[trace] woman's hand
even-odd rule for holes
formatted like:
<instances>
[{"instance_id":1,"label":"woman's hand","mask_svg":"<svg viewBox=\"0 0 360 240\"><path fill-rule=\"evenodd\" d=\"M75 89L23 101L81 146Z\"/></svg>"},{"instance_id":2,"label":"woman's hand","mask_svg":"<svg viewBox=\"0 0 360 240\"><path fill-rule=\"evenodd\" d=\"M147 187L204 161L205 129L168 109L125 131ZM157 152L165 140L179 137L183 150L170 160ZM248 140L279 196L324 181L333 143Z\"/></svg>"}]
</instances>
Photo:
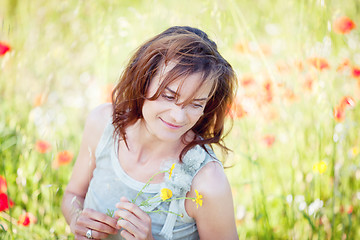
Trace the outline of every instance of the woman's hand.
<instances>
[{"instance_id":1,"label":"woman's hand","mask_svg":"<svg viewBox=\"0 0 360 240\"><path fill-rule=\"evenodd\" d=\"M118 209L115 213L115 217L120 218L117 223L118 228L124 228L121 232L121 236L128 240L152 240L154 239L152 235L151 226L151 220L150 216L143 211L135 204L129 202L127 198L122 197L119 203L115 204Z\"/></svg>"},{"instance_id":2,"label":"woman's hand","mask_svg":"<svg viewBox=\"0 0 360 240\"><path fill-rule=\"evenodd\" d=\"M88 239L86 233L91 229L91 235L93 239L102 239L106 238L110 234L116 234L118 230L116 227L117 221L115 218L107 216L107 215L92 209L87 208L82 211L74 221L70 225L75 235L75 239Z\"/></svg>"}]
</instances>

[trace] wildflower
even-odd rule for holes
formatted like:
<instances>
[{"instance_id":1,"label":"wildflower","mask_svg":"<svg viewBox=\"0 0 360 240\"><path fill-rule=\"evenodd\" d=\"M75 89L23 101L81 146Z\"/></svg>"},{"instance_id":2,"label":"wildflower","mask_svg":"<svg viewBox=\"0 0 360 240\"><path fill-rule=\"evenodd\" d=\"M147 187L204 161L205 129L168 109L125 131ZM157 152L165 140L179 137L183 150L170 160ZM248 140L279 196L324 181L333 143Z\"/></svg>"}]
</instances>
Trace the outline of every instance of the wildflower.
<instances>
[{"instance_id":1,"label":"wildflower","mask_svg":"<svg viewBox=\"0 0 360 240\"><path fill-rule=\"evenodd\" d=\"M254 77L250 75L246 75L245 77L244 75L240 81L242 86L246 87L251 85L255 82Z\"/></svg>"},{"instance_id":2,"label":"wildflower","mask_svg":"<svg viewBox=\"0 0 360 240\"><path fill-rule=\"evenodd\" d=\"M318 172L319 174L323 174L326 170L327 166L325 162L326 161L320 161L320 162L313 165L313 170L314 172Z\"/></svg>"},{"instance_id":3,"label":"wildflower","mask_svg":"<svg viewBox=\"0 0 360 240\"><path fill-rule=\"evenodd\" d=\"M275 136L271 135L265 135L262 140L263 140L263 141L267 147L270 147L274 144L275 140Z\"/></svg>"},{"instance_id":4,"label":"wildflower","mask_svg":"<svg viewBox=\"0 0 360 240\"><path fill-rule=\"evenodd\" d=\"M350 60L346 58L347 59L344 59L342 63L338 66L336 70L339 71L341 71L346 67L350 66Z\"/></svg>"},{"instance_id":5,"label":"wildflower","mask_svg":"<svg viewBox=\"0 0 360 240\"><path fill-rule=\"evenodd\" d=\"M313 57L308 59L308 63L317 69L321 71L325 69L331 68L330 67L330 66L328 62L325 58Z\"/></svg>"},{"instance_id":6,"label":"wildflower","mask_svg":"<svg viewBox=\"0 0 360 240\"><path fill-rule=\"evenodd\" d=\"M53 161L53 166L56 168L60 166L66 165L70 163L72 161L73 155L71 152L64 150L66 151L59 152L56 157L54 163Z\"/></svg>"},{"instance_id":7,"label":"wildflower","mask_svg":"<svg viewBox=\"0 0 360 240\"><path fill-rule=\"evenodd\" d=\"M239 99L236 99L233 104L231 108L230 109L229 114L231 118L235 119L239 119L245 116L247 113L244 109L242 105L241 104Z\"/></svg>"},{"instance_id":8,"label":"wildflower","mask_svg":"<svg viewBox=\"0 0 360 240\"><path fill-rule=\"evenodd\" d=\"M360 76L360 67L356 66L353 67L351 72L353 77L356 78L358 78L359 80Z\"/></svg>"},{"instance_id":9,"label":"wildflower","mask_svg":"<svg viewBox=\"0 0 360 240\"><path fill-rule=\"evenodd\" d=\"M169 179L171 179L172 174L173 170L175 167L175 163L173 164L172 165L169 171Z\"/></svg>"},{"instance_id":10,"label":"wildflower","mask_svg":"<svg viewBox=\"0 0 360 240\"><path fill-rule=\"evenodd\" d=\"M335 120L335 121L340 122L344 121L345 117L345 109L343 107L339 106L337 106L336 108L335 106L333 113Z\"/></svg>"},{"instance_id":11,"label":"wildflower","mask_svg":"<svg viewBox=\"0 0 360 240\"><path fill-rule=\"evenodd\" d=\"M195 188L196 198L191 201L195 202L197 205L197 209L198 207L198 206L202 206L203 199L202 201L203 196L199 194L199 193Z\"/></svg>"},{"instance_id":12,"label":"wildflower","mask_svg":"<svg viewBox=\"0 0 360 240\"><path fill-rule=\"evenodd\" d=\"M356 146L355 146L351 148L351 155L355 157L356 156L359 154L359 148Z\"/></svg>"},{"instance_id":13,"label":"wildflower","mask_svg":"<svg viewBox=\"0 0 360 240\"><path fill-rule=\"evenodd\" d=\"M311 203L308 207L308 211L309 215L315 215L317 211L319 211L323 206L323 201L319 199L316 199L315 201Z\"/></svg>"},{"instance_id":14,"label":"wildflower","mask_svg":"<svg viewBox=\"0 0 360 240\"><path fill-rule=\"evenodd\" d=\"M32 213L26 212L24 213L19 216L18 225L29 226L29 225L37 222L37 220L35 216Z\"/></svg>"},{"instance_id":15,"label":"wildflower","mask_svg":"<svg viewBox=\"0 0 360 240\"><path fill-rule=\"evenodd\" d=\"M5 211L9 209L9 208L14 206L14 202L10 199L9 199L7 194L4 193L0 193L0 212L3 211Z\"/></svg>"},{"instance_id":16,"label":"wildflower","mask_svg":"<svg viewBox=\"0 0 360 240\"><path fill-rule=\"evenodd\" d=\"M0 42L0 56L4 56L7 52L11 50L10 46L7 44L3 42Z\"/></svg>"},{"instance_id":17,"label":"wildflower","mask_svg":"<svg viewBox=\"0 0 360 240\"><path fill-rule=\"evenodd\" d=\"M171 190L167 188L162 188L161 191L160 196L163 201L164 201L171 198L173 194Z\"/></svg>"},{"instance_id":18,"label":"wildflower","mask_svg":"<svg viewBox=\"0 0 360 240\"><path fill-rule=\"evenodd\" d=\"M355 106L355 101L352 97L348 96L344 96L346 97L343 97L340 103L340 107L344 108L348 106L353 107Z\"/></svg>"},{"instance_id":19,"label":"wildflower","mask_svg":"<svg viewBox=\"0 0 360 240\"><path fill-rule=\"evenodd\" d=\"M315 78L313 76L309 75L307 75L304 80L303 85L304 89L310 91L312 90Z\"/></svg>"},{"instance_id":20,"label":"wildflower","mask_svg":"<svg viewBox=\"0 0 360 240\"><path fill-rule=\"evenodd\" d=\"M346 16L344 16L337 18L333 23L333 28L335 33L340 34L347 34L356 27L356 25L350 18Z\"/></svg>"},{"instance_id":21,"label":"wildflower","mask_svg":"<svg viewBox=\"0 0 360 240\"><path fill-rule=\"evenodd\" d=\"M353 206L351 205L348 207L347 214L351 215L349 214L352 214L353 210Z\"/></svg>"},{"instance_id":22,"label":"wildflower","mask_svg":"<svg viewBox=\"0 0 360 240\"><path fill-rule=\"evenodd\" d=\"M6 193L7 189L7 185L6 180L3 176L0 175L0 193Z\"/></svg>"},{"instance_id":23,"label":"wildflower","mask_svg":"<svg viewBox=\"0 0 360 240\"><path fill-rule=\"evenodd\" d=\"M265 92L265 102L269 103L272 102L273 98L273 85L271 81L272 80L266 80L263 84L263 85Z\"/></svg>"},{"instance_id":24,"label":"wildflower","mask_svg":"<svg viewBox=\"0 0 360 240\"><path fill-rule=\"evenodd\" d=\"M40 153L45 153L49 151L51 147L51 145L47 142L42 140L38 140L36 143L36 150Z\"/></svg>"}]
</instances>

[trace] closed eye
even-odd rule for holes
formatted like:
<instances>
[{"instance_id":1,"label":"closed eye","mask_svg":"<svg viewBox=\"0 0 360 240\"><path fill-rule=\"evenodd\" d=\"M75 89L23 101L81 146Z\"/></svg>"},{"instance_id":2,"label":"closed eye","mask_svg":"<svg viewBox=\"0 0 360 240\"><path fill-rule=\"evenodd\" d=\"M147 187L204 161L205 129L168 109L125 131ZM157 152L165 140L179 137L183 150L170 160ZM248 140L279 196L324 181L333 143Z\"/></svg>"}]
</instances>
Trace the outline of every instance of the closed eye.
<instances>
[{"instance_id":1,"label":"closed eye","mask_svg":"<svg viewBox=\"0 0 360 240\"><path fill-rule=\"evenodd\" d=\"M192 103L193 107L198 108L203 108L203 105L199 104L197 104L193 103L193 105Z\"/></svg>"},{"instance_id":2,"label":"closed eye","mask_svg":"<svg viewBox=\"0 0 360 240\"><path fill-rule=\"evenodd\" d=\"M160 95L165 99L169 101L171 101L175 99L175 97L171 95L164 94Z\"/></svg>"}]
</instances>

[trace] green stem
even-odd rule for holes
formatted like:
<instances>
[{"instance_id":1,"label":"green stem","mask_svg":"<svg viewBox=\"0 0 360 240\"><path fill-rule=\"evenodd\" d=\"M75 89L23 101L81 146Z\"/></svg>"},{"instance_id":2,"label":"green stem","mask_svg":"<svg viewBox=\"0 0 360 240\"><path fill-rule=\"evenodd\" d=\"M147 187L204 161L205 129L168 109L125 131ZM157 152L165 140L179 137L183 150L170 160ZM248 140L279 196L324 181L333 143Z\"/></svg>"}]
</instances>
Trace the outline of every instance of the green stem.
<instances>
[{"instance_id":1,"label":"green stem","mask_svg":"<svg viewBox=\"0 0 360 240\"><path fill-rule=\"evenodd\" d=\"M135 203L137 199L142 193L144 189L148 186L155 176L156 176L162 173L168 172L168 170L164 170L166 171L162 171L158 172L151 177L142 188L138 193L135 198L135 199L132 200L132 203Z\"/></svg>"},{"instance_id":2,"label":"green stem","mask_svg":"<svg viewBox=\"0 0 360 240\"><path fill-rule=\"evenodd\" d=\"M163 210L157 209L159 210L149 211L145 212L148 213L156 213L161 212L174 214L180 217L183 217L183 215L170 211Z\"/></svg>"}]
</instances>

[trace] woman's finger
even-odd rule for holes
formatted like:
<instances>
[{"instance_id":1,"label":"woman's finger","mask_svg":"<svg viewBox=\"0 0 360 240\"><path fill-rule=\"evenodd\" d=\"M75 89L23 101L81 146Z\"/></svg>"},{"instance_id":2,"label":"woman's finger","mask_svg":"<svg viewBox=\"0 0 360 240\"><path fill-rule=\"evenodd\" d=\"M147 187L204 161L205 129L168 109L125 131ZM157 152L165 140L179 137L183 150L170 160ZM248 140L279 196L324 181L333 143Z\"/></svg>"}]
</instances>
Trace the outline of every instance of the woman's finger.
<instances>
[{"instance_id":1,"label":"woman's finger","mask_svg":"<svg viewBox=\"0 0 360 240\"><path fill-rule=\"evenodd\" d=\"M93 209L85 208L82 214L98 222L100 222L108 225L111 227L115 228L116 226L117 221L116 219L105 214L94 210Z\"/></svg>"},{"instance_id":2,"label":"woman's finger","mask_svg":"<svg viewBox=\"0 0 360 240\"><path fill-rule=\"evenodd\" d=\"M150 218L148 214L147 214L142 210L135 204L131 203L127 201L121 201L124 198L120 199L120 202L116 204L116 206L117 208L126 210L134 214L138 219L142 219L142 221L145 221L145 224L148 224L150 220Z\"/></svg>"}]
</instances>

